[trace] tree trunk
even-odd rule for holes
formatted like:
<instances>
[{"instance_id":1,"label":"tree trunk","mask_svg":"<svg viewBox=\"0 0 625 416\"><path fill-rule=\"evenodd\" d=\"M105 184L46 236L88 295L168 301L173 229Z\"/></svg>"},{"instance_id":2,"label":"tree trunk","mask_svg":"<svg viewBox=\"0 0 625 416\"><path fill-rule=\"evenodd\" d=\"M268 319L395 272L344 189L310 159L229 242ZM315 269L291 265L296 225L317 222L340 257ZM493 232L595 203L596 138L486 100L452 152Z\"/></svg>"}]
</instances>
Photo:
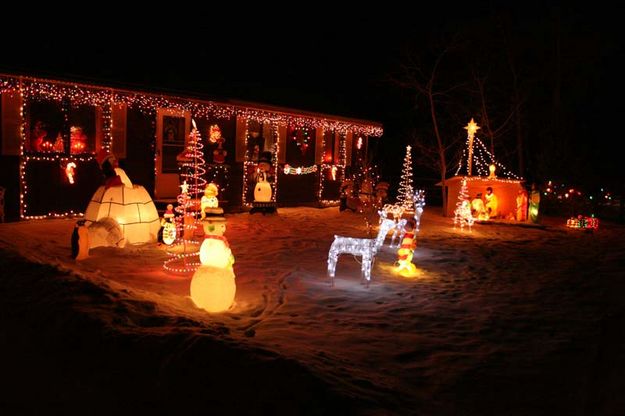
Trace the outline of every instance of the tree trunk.
<instances>
[{"instance_id":1,"label":"tree trunk","mask_svg":"<svg viewBox=\"0 0 625 416\"><path fill-rule=\"evenodd\" d=\"M440 133L437 121L435 103L433 97L433 93L430 87L428 90L428 97L430 105L431 115L434 130L437 141L438 146L438 150L440 165L440 169L442 189L442 202L443 216L446 216L447 209L446 186L446 171L447 173L446 164L445 148L443 145L442 139Z\"/></svg>"}]
</instances>

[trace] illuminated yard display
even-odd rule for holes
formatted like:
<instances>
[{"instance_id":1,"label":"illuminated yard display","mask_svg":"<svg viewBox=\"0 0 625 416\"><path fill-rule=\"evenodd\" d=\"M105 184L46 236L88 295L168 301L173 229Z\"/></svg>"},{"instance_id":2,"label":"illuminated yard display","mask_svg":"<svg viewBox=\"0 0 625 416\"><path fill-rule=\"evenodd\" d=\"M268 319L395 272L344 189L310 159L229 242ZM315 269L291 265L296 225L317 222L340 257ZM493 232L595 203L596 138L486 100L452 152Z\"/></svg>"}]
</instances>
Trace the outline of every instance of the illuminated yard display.
<instances>
[{"instance_id":1,"label":"illuminated yard display","mask_svg":"<svg viewBox=\"0 0 625 416\"><path fill-rule=\"evenodd\" d=\"M411 146L407 146L403 166L401 180L399 187L397 199L397 203L403 207L405 211L414 212L414 202L413 198L414 192L413 187L411 150Z\"/></svg>"},{"instance_id":2,"label":"illuminated yard display","mask_svg":"<svg viewBox=\"0 0 625 416\"><path fill-rule=\"evenodd\" d=\"M163 220L160 222L163 228L162 235L163 244L170 245L174 243L176 239L177 230L176 229L175 215L173 209L173 205L168 203L166 212L164 213Z\"/></svg>"},{"instance_id":3,"label":"illuminated yard display","mask_svg":"<svg viewBox=\"0 0 625 416\"><path fill-rule=\"evenodd\" d=\"M570 228L577 229L591 230L595 230L599 228L599 219L594 217L590 217L579 215L577 218L573 217L567 220L566 226Z\"/></svg>"},{"instance_id":4,"label":"illuminated yard display","mask_svg":"<svg viewBox=\"0 0 625 416\"><path fill-rule=\"evenodd\" d=\"M417 275L417 271L416 267L412 261L414 252L416 248L415 225L412 220L407 222L405 229L405 234L402 239L400 247L398 251L398 259L395 271L403 277L413 277Z\"/></svg>"},{"instance_id":5,"label":"illuminated yard display","mask_svg":"<svg viewBox=\"0 0 625 416\"><path fill-rule=\"evenodd\" d=\"M458 212L472 212L474 220L487 220L485 195L488 187L492 188L492 192L496 195L498 218L516 218L517 206L516 199L519 193L523 188L523 179L511 172L502 164L496 160L476 134L480 128L472 118L468 125L464 127L467 131L466 147L464 150L454 177L445 180L445 184L448 188L446 209L445 216L456 218L457 203L462 204L461 200L468 200L467 206L461 208ZM464 182L466 186L466 196L460 197ZM455 220L456 225L460 224ZM477 202L482 199L481 203Z\"/></svg>"},{"instance_id":6,"label":"illuminated yard display","mask_svg":"<svg viewBox=\"0 0 625 416\"><path fill-rule=\"evenodd\" d=\"M149 194L143 186L132 184L122 169L115 168L115 172L121 179L121 185L107 187L106 185L100 186L92 197L85 212L85 224L89 227L105 219L111 219L119 225L124 237L129 244L135 244L155 242L161 225L157 210Z\"/></svg>"},{"instance_id":7,"label":"illuminated yard display","mask_svg":"<svg viewBox=\"0 0 625 416\"><path fill-rule=\"evenodd\" d=\"M454 229L458 226L463 230L466 225L470 231L474 221L471 211L471 206L468 198L469 198L466 179L463 179L460 191L458 194L458 200L456 204L456 208L454 212Z\"/></svg>"},{"instance_id":8,"label":"illuminated yard display","mask_svg":"<svg viewBox=\"0 0 625 416\"><path fill-rule=\"evenodd\" d=\"M204 167L205 163L203 158L201 136L194 121L193 128L189 135L189 141L184 156L181 177L185 179L180 187L181 191L177 199L178 204L175 210L179 214L176 218L177 230L177 239L175 243L167 252L170 257L164 264L164 269L172 273L184 274L193 272L199 267L198 256L198 248L199 244L195 237L198 230L198 218L200 210L204 212L208 205L215 205L217 190L216 185L206 186L206 181L203 177L205 171ZM200 197L204 192L204 196Z\"/></svg>"},{"instance_id":9,"label":"illuminated yard display","mask_svg":"<svg viewBox=\"0 0 625 416\"><path fill-rule=\"evenodd\" d=\"M211 147L207 151L212 163L206 167L206 178L218 184L220 191L231 190L224 199L229 205L252 207L253 193L245 194L247 185L253 191L256 181L249 181L256 173L257 161L252 153L245 157L243 131L248 123L255 122L263 126L266 145L261 151L271 151L272 180L267 180L272 191L270 201L288 205L298 205L302 202L317 202L322 205L338 204L339 186L351 161L354 149L365 152L370 138L381 137L383 130L379 123L249 103L224 103L187 97L150 93L76 83L0 74L0 91L3 112L12 116L3 118L3 146L9 151L1 156L18 156L19 170L14 171L14 187L19 189L19 198L7 207L10 216L31 219L82 215L83 203L96 189L88 184L96 183L98 173L94 156L101 149L115 152L123 162L134 167L132 173L148 191L164 201L176 194L176 172L164 171L163 161L168 160L168 171L177 158L172 149L179 144L178 136L172 136L177 144L167 143L160 122L166 117L188 120L198 119L207 130ZM293 141L292 130L302 131L294 138L299 154L310 156L310 161L299 163L286 159L284 149ZM46 205L46 197L53 194L53 188L67 196ZM280 201L279 177L290 177L283 186L285 201ZM60 120L58 127L46 125L48 114ZM221 134L221 129L236 138L226 141ZM302 198L302 184L306 184L306 199ZM191 187L190 194L194 191L194 182L184 178ZM51 181L43 186L42 175ZM73 171L65 168L71 163L75 164Z\"/></svg>"},{"instance_id":10,"label":"illuminated yard display","mask_svg":"<svg viewBox=\"0 0 625 416\"><path fill-rule=\"evenodd\" d=\"M361 257L361 267L362 277L368 286L371 279L371 270L374 258L378 250L383 244L387 234L396 224L392 221L383 221L380 226L377 238L373 239L363 238L354 238L335 235L334 240L330 248L328 256L328 274L331 279L332 285L334 285L335 272L338 259L341 254L350 254Z\"/></svg>"},{"instance_id":11,"label":"illuminated yard display","mask_svg":"<svg viewBox=\"0 0 625 416\"><path fill-rule=\"evenodd\" d=\"M201 265L194 273L190 287L191 298L197 306L209 312L221 312L227 310L232 305L236 292L236 286L233 268L234 258L227 240L224 235L226 228L226 220L223 216L223 209L216 207L206 207L205 212L205 217L202 221L204 232L204 239L200 247L200 259Z\"/></svg>"},{"instance_id":12,"label":"illuminated yard display","mask_svg":"<svg viewBox=\"0 0 625 416\"><path fill-rule=\"evenodd\" d=\"M97 190L88 205L84 216L87 224L94 223L104 218L113 218L119 225L129 244L155 242L160 226L159 216L155 206L150 196L142 186L134 185L130 187L125 186L106 188L102 186Z\"/></svg>"}]
</instances>

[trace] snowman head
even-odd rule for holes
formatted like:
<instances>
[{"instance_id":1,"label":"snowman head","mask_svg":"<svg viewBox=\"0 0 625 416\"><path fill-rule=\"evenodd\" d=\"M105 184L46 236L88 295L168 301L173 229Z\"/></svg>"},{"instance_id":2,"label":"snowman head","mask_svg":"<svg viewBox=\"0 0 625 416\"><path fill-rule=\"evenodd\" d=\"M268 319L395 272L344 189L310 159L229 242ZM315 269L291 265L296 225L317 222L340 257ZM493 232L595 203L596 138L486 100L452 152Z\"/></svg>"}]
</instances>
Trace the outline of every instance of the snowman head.
<instances>
[{"instance_id":1,"label":"snowman head","mask_svg":"<svg viewBox=\"0 0 625 416\"><path fill-rule=\"evenodd\" d=\"M226 221L224 217L207 217L202 221L203 225L204 233L208 235L223 236L226 230Z\"/></svg>"}]
</instances>

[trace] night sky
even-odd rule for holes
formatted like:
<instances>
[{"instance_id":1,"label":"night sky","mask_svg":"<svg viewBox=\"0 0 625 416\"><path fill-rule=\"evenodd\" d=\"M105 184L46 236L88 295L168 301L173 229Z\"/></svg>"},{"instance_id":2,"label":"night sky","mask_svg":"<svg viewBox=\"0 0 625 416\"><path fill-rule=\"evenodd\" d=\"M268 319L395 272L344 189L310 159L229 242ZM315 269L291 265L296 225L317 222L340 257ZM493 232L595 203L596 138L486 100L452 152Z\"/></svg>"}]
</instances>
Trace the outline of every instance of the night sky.
<instances>
[{"instance_id":1,"label":"night sky","mask_svg":"<svg viewBox=\"0 0 625 416\"><path fill-rule=\"evenodd\" d=\"M489 115L496 123L506 119L510 106L511 79L502 40L504 32L518 71L524 98L522 106L527 168L523 175L533 180L559 179L591 188L604 184L616 188L624 181L620 166L622 73L623 50L618 35L619 25L617 12L586 5L548 6L528 2L510 7L487 2L480 4L415 5L417 11L362 8L350 14L338 14L317 4L314 10L282 10L282 16L234 9L217 11L167 10L159 18L126 16L97 21L75 16L71 25L55 24L40 13L29 25L28 34L39 41L35 44L6 27L2 28L3 43L0 70L150 90L177 92L217 99L232 98L374 120L384 123L385 133L379 144L376 158L386 178L398 177L404 145L433 135L426 101L390 82L407 55L418 60L427 69L445 46L454 45L441 63L440 87L461 86L440 102L442 132L449 137L463 134L462 128L471 116L481 123L472 75L476 71L485 76ZM514 129L509 125L497 144L497 156L514 170L517 166L514 151ZM554 127L554 95L557 67L560 72L559 126ZM416 177L436 179L436 171L420 165L417 158ZM397 166L383 163L379 160L397 160ZM458 149L451 149L449 157L454 158ZM559 58L555 45L560 38Z\"/></svg>"}]
</instances>

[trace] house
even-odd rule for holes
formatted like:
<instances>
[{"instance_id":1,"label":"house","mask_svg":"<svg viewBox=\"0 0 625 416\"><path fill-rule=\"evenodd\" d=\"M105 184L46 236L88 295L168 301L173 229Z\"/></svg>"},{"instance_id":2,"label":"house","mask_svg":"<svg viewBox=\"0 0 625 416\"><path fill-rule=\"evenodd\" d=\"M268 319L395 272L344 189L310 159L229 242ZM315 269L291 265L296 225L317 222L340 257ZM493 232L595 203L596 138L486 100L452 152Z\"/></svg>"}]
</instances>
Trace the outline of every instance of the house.
<instances>
[{"instance_id":1,"label":"house","mask_svg":"<svg viewBox=\"0 0 625 416\"><path fill-rule=\"evenodd\" d=\"M0 74L1 116L0 143L0 186L6 188L6 219L60 217L82 213L90 197L101 182L101 173L95 157L100 148L112 151L133 182L143 185L156 201L174 201L180 190L180 157L188 143L192 118L196 122L203 141L206 179L220 185L220 205L233 208L250 206L253 199L253 178L260 155L271 155L273 197L279 206L312 205L328 206L338 203L340 183L356 162L366 160L371 140L383 134L382 124L375 122L239 101L219 102L196 98L21 76Z\"/></svg>"}]
</instances>

